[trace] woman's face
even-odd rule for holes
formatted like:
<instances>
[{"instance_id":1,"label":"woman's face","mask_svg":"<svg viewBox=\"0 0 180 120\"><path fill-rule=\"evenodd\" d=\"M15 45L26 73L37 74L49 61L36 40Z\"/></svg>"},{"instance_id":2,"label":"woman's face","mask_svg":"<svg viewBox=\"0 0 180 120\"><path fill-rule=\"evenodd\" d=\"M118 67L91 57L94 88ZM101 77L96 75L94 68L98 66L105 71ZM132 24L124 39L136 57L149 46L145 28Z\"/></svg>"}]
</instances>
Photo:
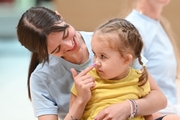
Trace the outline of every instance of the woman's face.
<instances>
[{"instance_id":1,"label":"woman's face","mask_svg":"<svg viewBox=\"0 0 180 120\"><path fill-rule=\"evenodd\" d=\"M80 48L80 42L77 36L77 34L74 28L70 25L68 25L70 26L66 28L65 32L58 32L50 33L47 38L47 43L48 53L58 57L64 57L71 54L76 53ZM63 26L67 24L68 23L63 22L58 25ZM63 36L68 36L64 38L63 37Z\"/></svg>"}]
</instances>

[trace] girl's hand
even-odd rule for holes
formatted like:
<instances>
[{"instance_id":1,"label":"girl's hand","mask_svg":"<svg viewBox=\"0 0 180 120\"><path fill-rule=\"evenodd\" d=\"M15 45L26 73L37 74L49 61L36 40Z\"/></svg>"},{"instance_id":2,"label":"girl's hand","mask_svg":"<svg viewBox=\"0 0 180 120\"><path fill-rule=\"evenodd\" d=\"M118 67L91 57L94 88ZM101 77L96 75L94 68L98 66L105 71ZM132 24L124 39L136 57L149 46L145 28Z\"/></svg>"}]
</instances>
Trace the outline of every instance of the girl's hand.
<instances>
[{"instance_id":1,"label":"girl's hand","mask_svg":"<svg viewBox=\"0 0 180 120\"><path fill-rule=\"evenodd\" d=\"M94 78L86 73L88 73L88 72L94 68L94 65L88 67L87 68L78 74L77 73L75 70L75 69L72 68L71 70L74 80L75 86L77 90L77 97L78 99L82 99L84 102L88 102L90 100L91 96L91 92L90 88L93 88L95 85Z\"/></svg>"},{"instance_id":2,"label":"girl's hand","mask_svg":"<svg viewBox=\"0 0 180 120\"><path fill-rule=\"evenodd\" d=\"M96 120L126 120L130 115L131 109L129 104L128 101L126 101L121 103L115 104L114 104L105 108L100 112L98 114L95 119Z\"/></svg>"}]
</instances>

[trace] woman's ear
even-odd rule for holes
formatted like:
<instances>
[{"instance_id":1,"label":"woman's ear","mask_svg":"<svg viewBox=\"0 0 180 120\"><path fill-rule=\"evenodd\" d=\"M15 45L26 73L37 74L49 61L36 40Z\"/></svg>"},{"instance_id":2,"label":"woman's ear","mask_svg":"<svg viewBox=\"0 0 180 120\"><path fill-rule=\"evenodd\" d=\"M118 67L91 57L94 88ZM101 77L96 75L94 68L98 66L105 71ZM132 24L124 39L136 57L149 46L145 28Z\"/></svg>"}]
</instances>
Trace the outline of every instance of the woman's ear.
<instances>
[{"instance_id":1,"label":"woman's ear","mask_svg":"<svg viewBox=\"0 0 180 120\"><path fill-rule=\"evenodd\" d=\"M61 17L59 18L63 18L59 12L57 11L54 12L59 16Z\"/></svg>"},{"instance_id":2,"label":"woman's ear","mask_svg":"<svg viewBox=\"0 0 180 120\"><path fill-rule=\"evenodd\" d=\"M131 64L133 60L133 56L131 54L127 54L124 56L125 60L125 64Z\"/></svg>"}]
</instances>

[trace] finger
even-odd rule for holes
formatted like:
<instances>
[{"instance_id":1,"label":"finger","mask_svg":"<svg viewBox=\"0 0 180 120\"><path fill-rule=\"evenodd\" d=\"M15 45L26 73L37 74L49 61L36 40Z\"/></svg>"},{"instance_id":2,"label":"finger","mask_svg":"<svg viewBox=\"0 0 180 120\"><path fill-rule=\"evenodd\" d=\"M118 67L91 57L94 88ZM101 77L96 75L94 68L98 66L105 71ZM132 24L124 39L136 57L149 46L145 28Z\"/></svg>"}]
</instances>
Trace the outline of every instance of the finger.
<instances>
[{"instance_id":1,"label":"finger","mask_svg":"<svg viewBox=\"0 0 180 120\"><path fill-rule=\"evenodd\" d=\"M94 77L88 74L87 74L83 76L78 76L79 80L78 78L78 81L85 81L86 79L90 79L94 80Z\"/></svg>"},{"instance_id":2,"label":"finger","mask_svg":"<svg viewBox=\"0 0 180 120\"><path fill-rule=\"evenodd\" d=\"M71 68L71 72L74 79L77 75L77 73L75 69L73 68Z\"/></svg>"},{"instance_id":3,"label":"finger","mask_svg":"<svg viewBox=\"0 0 180 120\"><path fill-rule=\"evenodd\" d=\"M103 120L106 116L106 114L104 114L103 109L102 111L98 113L99 114L95 117L96 119L97 120Z\"/></svg>"},{"instance_id":4,"label":"finger","mask_svg":"<svg viewBox=\"0 0 180 120\"><path fill-rule=\"evenodd\" d=\"M95 87L95 83L91 82L87 83L82 85L85 86L81 88L83 88L83 91L90 91L91 93L91 90L90 89Z\"/></svg>"},{"instance_id":5,"label":"finger","mask_svg":"<svg viewBox=\"0 0 180 120\"><path fill-rule=\"evenodd\" d=\"M95 81L94 78L90 77L87 78L82 80L83 83L86 84L90 82L94 82Z\"/></svg>"},{"instance_id":6,"label":"finger","mask_svg":"<svg viewBox=\"0 0 180 120\"><path fill-rule=\"evenodd\" d=\"M89 88L93 88L97 85L93 82L89 82L91 83L87 83L87 87Z\"/></svg>"},{"instance_id":7,"label":"finger","mask_svg":"<svg viewBox=\"0 0 180 120\"><path fill-rule=\"evenodd\" d=\"M94 64L90 66L85 69L81 72L80 71L79 76L84 76L85 75L91 70L95 67L95 64Z\"/></svg>"}]
</instances>

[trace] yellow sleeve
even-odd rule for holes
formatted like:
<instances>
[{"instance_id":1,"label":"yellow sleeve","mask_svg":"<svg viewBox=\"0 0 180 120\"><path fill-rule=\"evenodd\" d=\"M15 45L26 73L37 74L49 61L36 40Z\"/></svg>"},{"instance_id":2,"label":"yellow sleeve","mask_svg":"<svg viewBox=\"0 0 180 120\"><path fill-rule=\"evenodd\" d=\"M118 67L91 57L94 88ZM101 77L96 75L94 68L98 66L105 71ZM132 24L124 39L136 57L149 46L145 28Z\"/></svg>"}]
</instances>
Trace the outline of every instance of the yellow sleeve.
<instances>
[{"instance_id":1,"label":"yellow sleeve","mask_svg":"<svg viewBox=\"0 0 180 120\"><path fill-rule=\"evenodd\" d=\"M144 97L149 94L151 90L150 89L150 85L148 80L145 84L146 85L141 86L141 87L143 90L142 95L141 93L142 97Z\"/></svg>"},{"instance_id":2,"label":"yellow sleeve","mask_svg":"<svg viewBox=\"0 0 180 120\"><path fill-rule=\"evenodd\" d=\"M141 91L140 94L141 92L141 97L144 97L150 93L151 89L150 88L150 84L148 80L147 81L143 86L140 86ZM142 73L142 71L141 70L137 70L136 69L137 73Z\"/></svg>"},{"instance_id":3,"label":"yellow sleeve","mask_svg":"<svg viewBox=\"0 0 180 120\"><path fill-rule=\"evenodd\" d=\"M74 83L71 89L71 93L73 93L76 97L77 95L77 91Z\"/></svg>"}]
</instances>

